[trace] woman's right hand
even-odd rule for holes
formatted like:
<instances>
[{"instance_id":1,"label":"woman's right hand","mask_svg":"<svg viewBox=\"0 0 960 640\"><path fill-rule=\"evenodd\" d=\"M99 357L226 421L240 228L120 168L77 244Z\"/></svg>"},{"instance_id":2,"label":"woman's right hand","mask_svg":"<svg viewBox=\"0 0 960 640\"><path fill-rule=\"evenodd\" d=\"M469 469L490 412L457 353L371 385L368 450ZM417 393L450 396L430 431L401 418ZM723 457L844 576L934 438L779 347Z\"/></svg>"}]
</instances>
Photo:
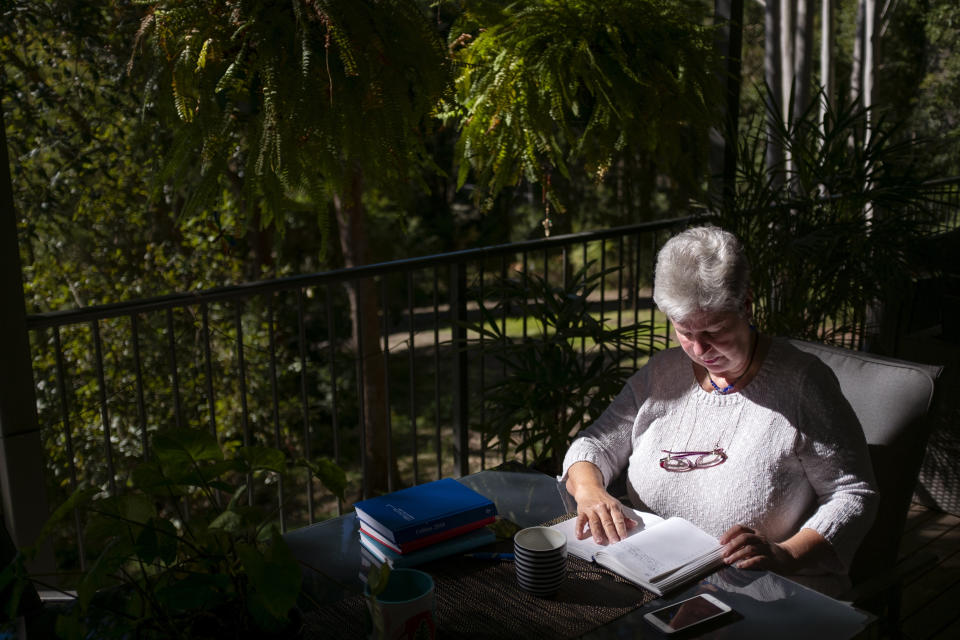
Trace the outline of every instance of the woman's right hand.
<instances>
[{"instance_id":1,"label":"woman's right hand","mask_svg":"<svg viewBox=\"0 0 960 640\"><path fill-rule=\"evenodd\" d=\"M578 511L575 532L578 539L583 539L592 534L595 543L602 544L617 542L626 536L628 531L637 525L636 521L624 516L621 507L621 503L607 492L603 485L601 472L593 463L583 461L572 465L568 471L567 488L576 501ZM585 529L589 525L589 533Z\"/></svg>"}]
</instances>

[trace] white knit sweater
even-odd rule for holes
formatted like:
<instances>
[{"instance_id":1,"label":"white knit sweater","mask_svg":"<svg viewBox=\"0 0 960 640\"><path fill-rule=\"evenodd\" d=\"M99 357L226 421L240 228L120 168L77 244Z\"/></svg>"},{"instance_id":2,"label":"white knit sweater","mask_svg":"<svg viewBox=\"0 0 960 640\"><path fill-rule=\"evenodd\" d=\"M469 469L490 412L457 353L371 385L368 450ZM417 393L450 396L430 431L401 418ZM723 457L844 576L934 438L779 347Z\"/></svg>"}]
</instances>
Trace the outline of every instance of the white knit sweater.
<instances>
[{"instance_id":1,"label":"white knit sweater","mask_svg":"<svg viewBox=\"0 0 960 640\"><path fill-rule=\"evenodd\" d=\"M800 351L784 340L774 339L760 370L743 391L722 395L702 390L694 376L690 359L678 348L660 352L628 380L624 388L598 420L578 435L565 456L562 479L565 483L570 464L587 460L599 467L607 484L626 467L628 496L635 505L665 517L681 515L717 537L737 523L750 527L779 542L805 528L814 529L830 542L840 563L812 569L809 573L845 574L859 543L874 519L877 497L868 450L859 422L842 394L831 370L815 357ZM719 443L730 457L720 466L680 473L665 471L658 465L664 451L709 451Z\"/></svg>"}]
</instances>

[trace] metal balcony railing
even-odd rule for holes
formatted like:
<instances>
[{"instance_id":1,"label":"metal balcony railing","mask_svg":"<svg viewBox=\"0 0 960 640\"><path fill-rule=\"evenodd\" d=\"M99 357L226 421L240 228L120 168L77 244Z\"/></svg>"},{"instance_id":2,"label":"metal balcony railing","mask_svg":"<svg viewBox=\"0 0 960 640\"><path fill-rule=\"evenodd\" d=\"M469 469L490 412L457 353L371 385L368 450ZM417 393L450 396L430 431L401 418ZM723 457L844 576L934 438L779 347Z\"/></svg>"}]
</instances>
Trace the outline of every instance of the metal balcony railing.
<instances>
[{"instance_id":1,"label":"metal balcony railing","mask_svg":"<svg viewBox=\"0 0 960 640\"><path fill-rule=\"evenodd\" d=\"M295 457L329 456L347 470L352 486L361 487L369 471L363 440L363 406L357 395L374 371L383 371L383 405L391 457L397 461L401 483L417 483L447 475L462 475L512 457L508 450L487 451L477 436L477 426L483 422L482 390L491 365L471 346L463 322L477 317L478 304L494 281L504 276L539 277L559 284L573 268L592 262L593 271L622 267L606 278L594 304L610 326L654 318L650 290L655 254L661 243L687 222L686 218L267 281L28 317L40 422L45 450L53 454L47 465L47 490L55 504L83 480L113 492L122 491L133 465L149 451L151 435L174 426L209 429L221 441L275 446ZM281 523L284 528L310 523L342 507L306 476L300 483L255 487L251 498L282 503ZM380 368L357 356L365 346L353 344L346 287L371 282L377 290ZM521 299L502 320L524 336L535 319L529 317Z\"/></svg>"},{"instance_id":2,"label":"metal balcony railing","mask_svg":"<svg viewBox=\"0 0 960 640\"><path fill-rule=\"evenodd\" d=\"M935 231L943 233L956 230L960 224L960 178L954 177L944 179L934 180L924 183L924 192L926 196L927 205L931 212L938 221L938 225Z\"/></svg>"},{"instance_id":3,"label":"metal balcony railing","mask_svg":"<svg viewBox=\"0 0 960 640\"><path fill-rule=\"evenodd\" d=\"M683 218L392 262L81 309L28 316L39 419L44 449L48 454L45 475L49 500L57 505L81 482L93 483L110 492L122 492L134 464L148 454L152 435L175 426L207 429L222 442L275 446L295 457L329 456L345 469L358 498L366 492L369 469L364 440L364 406L358 396L373 375L383 375L381 404L390 460L395 461L401 484L417 483L448 475L463 475L520 455L506 447L489 448L478 432L485 420L483 390L496 371L463 323L477 318L479 305L494 282L509 275L561 283L574 268L589 264L594 272L620 267L605 279L594 301L596 313L613 327L647 320L653 327L647 351L670 342L666 322L656 322L651 288L655 255L663 241L692 219ZM343 506L316 482L306 478L250 488L249 500L277 502L282 529L300 526L341 511ZM366 283L377 291L378 349L353 343L347 289ZM956 228L960 206L960 179L929 183L929 206L937 210L944 231ZM499 321L523 336L537 319L529 315L526 300L518 300ZM80 521L73 535L79 543L77 561L83 565ZM860 345L863 335L850 335L851 346Z\"/></svg>"}]
</instances>

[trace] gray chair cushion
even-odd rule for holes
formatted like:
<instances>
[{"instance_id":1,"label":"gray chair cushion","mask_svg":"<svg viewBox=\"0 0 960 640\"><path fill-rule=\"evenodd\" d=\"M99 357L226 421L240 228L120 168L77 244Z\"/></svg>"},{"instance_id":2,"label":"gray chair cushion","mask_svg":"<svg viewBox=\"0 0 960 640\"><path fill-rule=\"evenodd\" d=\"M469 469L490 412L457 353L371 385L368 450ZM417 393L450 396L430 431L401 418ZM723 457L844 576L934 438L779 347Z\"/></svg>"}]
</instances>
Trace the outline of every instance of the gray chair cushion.
<instances>
[{"instance_id":1,"label":"gray chair cushion","mask_svg":"<svg viewBox=\"0 0 960 640\"><path fill-rule=\"evenodd\" d=\"M901 436L903 429L926 416L930 407L934 392L934 383L942 368L873 355L815 343L791 340L794 345L804 351L814 354L831 368L837 377L844 395L855 411L863 427L868 444L889 446Z\"/></svg>"},{"instance_id":2,"label":"gray chair cushion","mask_svg":"<svg viewBox=\"0 0 960 640\"><path fill-rule=\"evenodd\" d=\"M842 391L861 422L869 448L880 495L880 505L877 517L854 559L850 574L854 583L861 582L890 569L896 562L900 539L929 433L928 415L941 367L920 364L813 343L791 340L797 348L815 355L831 368L838 380Z\"/></svg>"}]
</instances>

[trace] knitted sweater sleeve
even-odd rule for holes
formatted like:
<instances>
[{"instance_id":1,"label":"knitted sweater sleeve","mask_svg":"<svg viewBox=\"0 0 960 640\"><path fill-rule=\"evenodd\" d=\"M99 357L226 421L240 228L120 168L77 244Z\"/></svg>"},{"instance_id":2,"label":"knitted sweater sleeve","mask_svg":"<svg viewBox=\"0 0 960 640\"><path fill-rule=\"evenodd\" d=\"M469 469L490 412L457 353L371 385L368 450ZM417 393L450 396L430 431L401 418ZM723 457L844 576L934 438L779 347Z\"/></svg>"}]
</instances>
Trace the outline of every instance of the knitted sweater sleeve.
<instances>
[{"instance_id":1,"label":"knitted sweater sleeve","mask_svg":"<svg viewBox=\"0 0 960 640\"><path fill-rule=\"evenodd\" d=\"M844 572L848 570L854 554L875 517L879 498L864 434L855 413L840 391L838 381L825 365L808 367L797 398L804 399L798 405L798 427L797 454L816 495L817 508L801 527L816 530L830 543L840 564L839 569Z\"/></svg>"},{"instance_id":2,"label":"knitted sweater sleeve","mask_svg":"<svg viewBox=\"0 0 960 640\"><path fill-rule=\"evenodd\" d=\"M580 433L572 443L565 456L559 482L566 482L570 466L577 462L586 461L595 464L602 473L604 485L608 485L627 465L633 447L632 442L633 426L638 414L641 401L641 381L645 375L645 370L641 369L630 378L621 391L596 421Z\"/></svg>"}]
</instances>

